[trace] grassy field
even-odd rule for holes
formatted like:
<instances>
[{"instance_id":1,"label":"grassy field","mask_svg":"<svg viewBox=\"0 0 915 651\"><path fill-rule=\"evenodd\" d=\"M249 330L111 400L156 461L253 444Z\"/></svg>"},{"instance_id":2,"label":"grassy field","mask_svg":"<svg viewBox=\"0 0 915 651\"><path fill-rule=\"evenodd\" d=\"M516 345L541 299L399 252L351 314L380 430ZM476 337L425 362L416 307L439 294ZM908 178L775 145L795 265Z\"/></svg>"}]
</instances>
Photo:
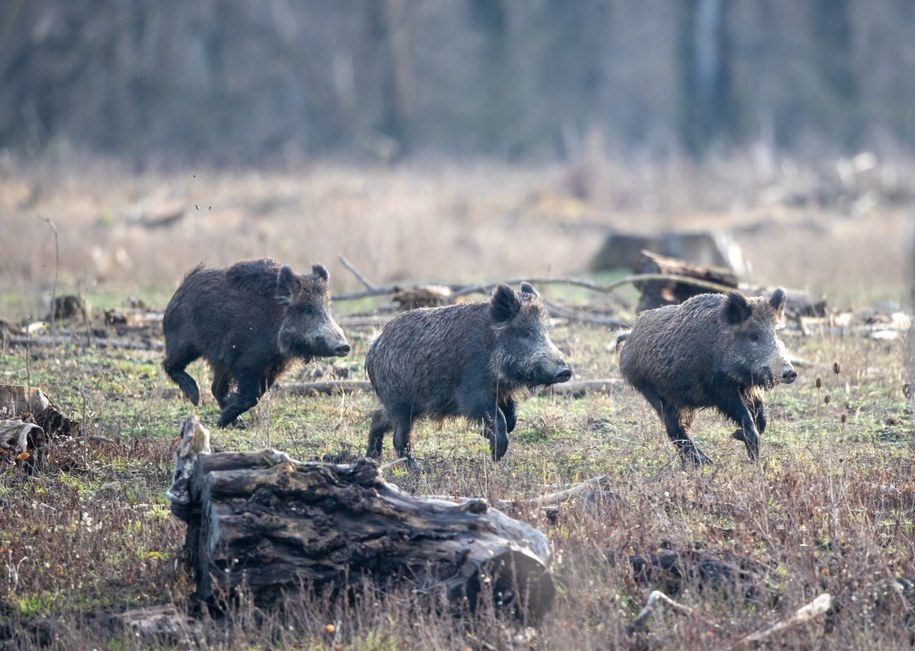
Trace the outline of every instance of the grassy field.
<instances>
[{"instance_id":1,"label":"grassy field","mask_svg":"<svg viewBox=\"0 0 915 651\"><path fill-rule=\"evenodd\" d=\"M212 648L495 649L724 649L794 613L825 591L835 602L828 615L774 637L787 648L897 649L911 644L915 630L915 452L911 412L903 395L905 338L882 340L840 329L806 337L790 328L783 337L798 363L799 379L769 394L770 418L758 465L747 461L743 445L729 437L733 427L710 412L698 417L694 435L716 464L696 472L682 472L657 418L642 398L629 388L575 398L536 395L522 402L508 453L499 465L489 462L486 442L465 423L420 424L413 441L425 471L412 474L398 465L385 470L386 479L419 494L515 499L534 496L604 473L610 479L608 491L598 502L569 501L553 517L523 508L511 513L544 531L552 543L557 598L552 610L533 631L485 612L463 620L432 611L408 594L394 593L347 605L308 598L267 614L242 601L226 619L201 615L194 630L200 646ZM160 308L185 269L204 259L214 263L264 253L297 263L345 253L378 282L396 277L448 280L581 271L584 247L595 243L558 225L576 217L543 208L562 187L558 172L509 173L501 185L481 170L449 171L430 189L430 175L375 171L362 178L314 170L297 183L289 174L267 179L251 174L212 181L207 190L133 176L129 192L69 176L65 189L46 180L52 173L42 170L8 181L26 236L36 240L37 260L16 251L4 261L4 316L12 321L38 312L54 254L43 223L26 213L53 207L64 248L62 284L76 290L83 273L85 293L98 305L123 303L132 294ZM13 466L0 469L0 649L37 647L127 649L153 645L110 623L110 615L137 606L168 604L192 613L192 581L180 559L185 526L171 515L163 493L171 478L180 421L196 410L177 394L160 367L161 353L141 350L91 350L69 346L0 349L0 383L38 385L84 426L84 437L53 442L38 473L28 478ZM816 249L804 261L792 237L746 236L759 281L823 289L838 307L868 307L875 301L902 298L905 217L891 211L830 227L830 235L803 240ZM372 395L297 397L275 389L246 417L246 430L214 430L218 409L208 392L196 413L212 430L215 449L258 449L268 443L303 460L355 460L365 449ZM144 240L116 216L106 223L98 206L107 202L118 216L129 202L150 193L196 197L195 193L237 197L237 211L259 198L283 196L298 209L309 196L333 228L313 242L306 237L308 227L282 212L258 220L200 218L190 235L153 231ZM552 333L580 379L620 377L606 327L558 322ZM661 548L730 561L746 569L737 583L661 573L636 578L626 558ZM371 330L347 329L354 350L346 359L292 368L285 382L326 375L360 379ZM100 235L134 265L102 277L92 261L92 233ZM693 610L691 616L660 608L631 636L626 629L656 588ZM514 246L513 228L530 228L533 255ZM200 362L189 368L202 388L210 386L209 370ZM562 300L594 299L559 288L546 293ZM444 227L417 219L440 208ZM603 198L584 203L587 214L603 213ZM790 261L782 277L766 255ZM351 287L343 269L331 269L343 289ZM461 236L462 218L468 247L449 250ZM536 200L524 212L511 212L525 197ZM872 233L878 219L893 239ZM379 223L355 216L373 208ZM240 244L234 236L247 229L257 232ZM188 640L171 639L161 645L183 648ZM347 232L362 244L343 247ZM69 213L63 203L66 192L75 198ZM777 227L789 231L797 222L787 219ZM388 438L384 461L394 460ZM356 309L341 303L338 314Z\"/></svg>"}]
</instances>

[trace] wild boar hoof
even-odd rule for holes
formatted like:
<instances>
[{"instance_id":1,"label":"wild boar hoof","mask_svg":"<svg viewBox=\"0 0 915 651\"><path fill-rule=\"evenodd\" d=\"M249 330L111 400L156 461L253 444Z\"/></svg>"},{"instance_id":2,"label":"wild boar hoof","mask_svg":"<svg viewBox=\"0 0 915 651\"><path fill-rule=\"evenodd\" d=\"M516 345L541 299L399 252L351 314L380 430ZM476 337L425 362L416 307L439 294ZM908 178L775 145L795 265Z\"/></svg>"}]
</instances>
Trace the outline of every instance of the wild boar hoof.
<instances>
[{"instance_id":1,"label":"wild boar hoof","mask_svg":"<svg viewBox=\"0 0 915 651\"><path fill-rule=\"evenodd\" d=\"M694 446L687 448L685 447L680 450L681 461L684 467L690 467L697 468L706 465L712 465L714 461L698 448Z\"/></svg>"}]
</instances>

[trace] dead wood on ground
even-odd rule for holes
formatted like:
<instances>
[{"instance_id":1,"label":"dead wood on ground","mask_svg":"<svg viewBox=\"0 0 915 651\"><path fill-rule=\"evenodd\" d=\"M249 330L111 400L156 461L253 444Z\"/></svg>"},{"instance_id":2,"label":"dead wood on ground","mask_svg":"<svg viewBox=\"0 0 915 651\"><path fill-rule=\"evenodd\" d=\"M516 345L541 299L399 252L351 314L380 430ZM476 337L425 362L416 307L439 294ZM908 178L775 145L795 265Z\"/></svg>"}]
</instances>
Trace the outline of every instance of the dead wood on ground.
<instances>
[{"instance_id":1,"label":"dead wood on ground","mask_svg":"<svg viewBox=\"0 0 915 651\"><path fill-rule=\"evenodd\" d=\"M482 499L471 499L458 504L410 495L382 479L376 462L364 459L351 464L304 463L276 451L208 454L191 444L183 447L185 455L194 457L176 469L176 482L170 490L174 514L188 523L185 552L195 574L198 598L219 601L246 589L257 603L267 607L285 592L303 589L344 595L368 583L382 590L404 585L439 604L443 598L458 611L473 611L480 599L491 599L498 610L536 619L546 613L552 602L555 590L548 568L550 553L545 535L528 525L506 516ZM199 425L182 430L187 438L199 438Z\"/></svg>"}]
</instances>

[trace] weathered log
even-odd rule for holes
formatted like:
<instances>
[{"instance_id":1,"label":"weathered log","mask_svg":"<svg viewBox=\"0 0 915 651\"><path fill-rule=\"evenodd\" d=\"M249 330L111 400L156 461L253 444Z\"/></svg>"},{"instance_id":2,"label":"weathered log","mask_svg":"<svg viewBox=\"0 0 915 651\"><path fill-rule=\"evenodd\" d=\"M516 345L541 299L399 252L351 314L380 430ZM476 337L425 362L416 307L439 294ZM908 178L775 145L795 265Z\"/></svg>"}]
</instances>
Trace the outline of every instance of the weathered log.
<instances>
[{"instance_id":1,"label":"weathered log","mask_svg":"<svg viewBox=\"0 0 915 651\"><path fill-rule=\"evenodd\" d=\"M444 598L457 609L473 611L481 598L492 598L497 609L536 620L550 607L555 591L548 568L550 550L543 533L494 509L483 499L470 499L460 503L412 496L383 480L374 461L365 459L352 464L304 463L271 449L258 452L209 454L199 450L190 468L176 469L176 480L187 478L185 502L181 487L170 489L174 514L188 523L185 547L189 563L196 572L197 597L216 602L248 589L258 605L268 606L284 593L304 588L344 595L367 582L382 590L403 584L436 601Z\"/></svg>"},{"instance_id":2,"label":"weathered log","mask_svg":"<svg viewBox=\"0 0 915 651\"><path fill-rule=\"evenodd\" d=\"M625 384L621 378L606 378L600 379L572 381L543 388L540 392L542 394L578 398L590 393L606 394L610 394L620 390Z\"/></svg>"},{"instance_id":3,"label":"weathered log","mask_svg":"<svg viewBox=\"0 0 915 651\"><path fill-rule=\"evenodd\" d=\"M726 268L701 265L643 250L634 268L635 272L641 274L666 274L692 278L721 285L721 289L737 289L738 283L735 274ZM641 293L637 311L642 311L666 305L680 303L696 295L708 292L709 289L678 281L646 281L633 284Z\"/></svg>"},{"instance_id":4,"label":"weathered log","mask_svg":"<svg viewBox=\"0 0 915 651\"><path fill-rule=\"evenodd\" d=\"M632 268L640 258L641 251L648 249L667 256L684 260L701 265L710 265L737 271L743 267L743 257L739 246L728 233L713 230L693 232L666 232L650 235L614 232L607 233L601 248L591 260L590 269L597 271Z\"/></svg>"},{"instance_id":5,"label":"weathered log","mask_svg":"<svg viewBox=\"0 0 915 651\"><path fill-rule=\"evenodd\" d=\"M33 389L20 385L0 385L0 420L0 441L0 454L24 461L26 470L30 473L34 471L39 461L42 447L47 443L48 438L78 436L82 433L80 422L66 417L60 408L49 396L39 389Z\"/></svg>"},{"instance_id":6,"label":"weathered log","mask_svg":"<svg viewBox=\"0 0 915 651\"><path fill-rule=\"evenodd\" d=\"M276 385L276 389L280 392L292 395L306 396L317 395L335 395L354 392L368 392L372 390L371 383L366 380L326 380L322 381L291 383L284 383Z\"/></svg>"},{"instance_id":7,"label":"weathered log","mask_svg":"<svg viewBox=\"0 0 915 651\"><path fill-rule=\"evenodd\" d=\"M18 346L40 347L63 346L72 345L80 348L89 347L104 349L153 350L164 350L164 343L159 340L146 337L142 338L108 338L71 334L63 335L11 335L6 338L6 344L13 347Z\"/></svg>"}]
</instances>

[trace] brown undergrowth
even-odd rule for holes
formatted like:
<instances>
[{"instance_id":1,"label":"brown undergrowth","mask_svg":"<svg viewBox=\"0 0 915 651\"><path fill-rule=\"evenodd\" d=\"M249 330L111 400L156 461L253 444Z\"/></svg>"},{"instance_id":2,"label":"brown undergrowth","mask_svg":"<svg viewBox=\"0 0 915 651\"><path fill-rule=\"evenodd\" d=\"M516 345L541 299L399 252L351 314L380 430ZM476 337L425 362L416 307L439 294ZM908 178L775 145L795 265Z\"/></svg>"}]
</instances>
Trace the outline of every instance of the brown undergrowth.
<instances>
[{"instance_id":1,"label":"brown undergrowth","mask_svg":"<svg viewBox=\"0 0 915 651\"><path fill-rule=\"evenodd\" d=\"M193 408L172 393L156 353L140 351L90 351L71 348L1 351L0 370L5 382L38 384L84 424L84 437L51 443L37 472L29 478L12 466L0 473L0 620L0 647L135 648L196 644L216 648L498 649L723 648L786 617L824 591L835 597L828 615L787 633L778 641L790 648L896 649L909 644L914 634L912 580L915 576L915 464L911 420L902 393L902 343L836 336L787 339L793 353L806 361L796 385L778 388L769 396L770 426L763 438L760 464L748 463L742 445L728 437L732 428L712 414L701 414L694 431L717 464L698 472L682 472L657 417L632 389L575 398L536 396L523 401L507 457L499 464L489 462L486 442L465 424L419 425L413 437L424 471L414 474L395 464L385 471L388 479L415 493L515 500L544 493L602 473L610 479L606 491L570 501L552 513L519 506L511 514L542 529L552 542L558 595L552 611L532 630L483 610L472 617L454 618L406 591L332 603L318 595L290 600L281 611L261 612L242 598L225 613L200 613L192 599L192 579L182 563L183 525L170 515L163 493L169 482L179 420ZM253 449L269 443L302 459L353 460L364 450L373 398L367 395L300 397L274 392L246 417L246 430L214 430L213 446L223 449ZM582 375L619 377L608 333L590 325L557 326L553 337ZM188 637L138 638L112 622L112 615L135 607L166 604L194 616ZM626 630L654 588L694 609L691 617L659 609L637 633ZM635 574L629 557L679 552L676 566ZM340 372L359 378L368 339L354 336L352 356L335 362ZM719 561L739 570L735 577L716 577L690 564L693 558ZM219 410L207 395L198 414L211 427ZM208 370L198 364L190 369L208 387ZM388 439L383 460L394 459Z\"/></svg>"}]
</instances>

